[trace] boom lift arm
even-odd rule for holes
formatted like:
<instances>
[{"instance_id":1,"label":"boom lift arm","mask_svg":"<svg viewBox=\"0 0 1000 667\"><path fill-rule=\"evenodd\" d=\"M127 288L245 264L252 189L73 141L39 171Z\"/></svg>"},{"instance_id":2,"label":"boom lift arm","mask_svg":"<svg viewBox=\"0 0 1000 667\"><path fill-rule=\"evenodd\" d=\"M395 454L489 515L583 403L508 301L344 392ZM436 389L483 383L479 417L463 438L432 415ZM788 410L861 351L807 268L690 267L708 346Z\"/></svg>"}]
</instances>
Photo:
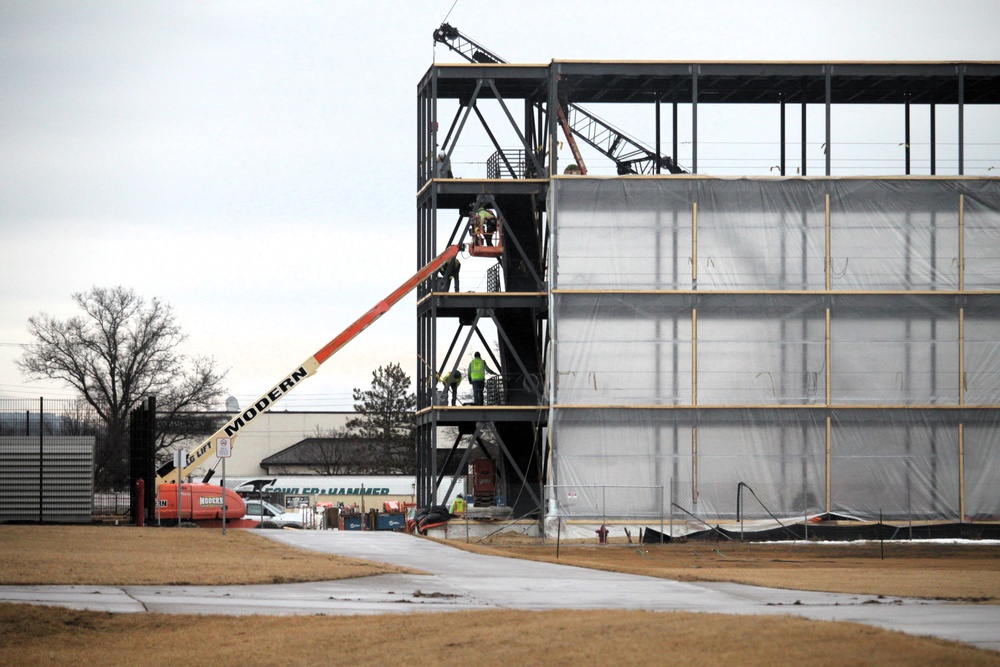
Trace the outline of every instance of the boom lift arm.
<instances>
[{"instance_id":1,"label":"boom lift arm","mask_svg":"<svg viewBox=\"0 0 1000 667\"><path fill-rule=\"evenodd\" d=\"M557 110L558 120L565 133L572 152L582 173L587 173L578 149L570 131L615 163L619 174L653 174L657 165L673 174L686 173L671 157L658 155L655 151L628 136L578 105L568 104L565 113L561 104ZM504 60L464 35L455 27L445 23L433 32L434 40L443 44L472 63L507 64Z\"/></svg>"},{"instance_id":2,"label":"boom lift arm","mask_svg":"<svg viewBox=\"0 0 1000 667\"><path fill-rule=\"evenodd\" d=\"M252 405L233 418L192 452L188 452L180 474L182 478L190 474L216 452L217 438L235 438L241 429L246 428L253 419L267 411L279 400L304 380L315 374L323 363L364 330L422 282L430 277L447 262L457 256L461 249L461 245L451 245L440 254L323 347L295 369L263 395ZM157 487L166 482L175 482L178 473L172 461L158 468L155 483Z\"/></svg>"}]
</instances>

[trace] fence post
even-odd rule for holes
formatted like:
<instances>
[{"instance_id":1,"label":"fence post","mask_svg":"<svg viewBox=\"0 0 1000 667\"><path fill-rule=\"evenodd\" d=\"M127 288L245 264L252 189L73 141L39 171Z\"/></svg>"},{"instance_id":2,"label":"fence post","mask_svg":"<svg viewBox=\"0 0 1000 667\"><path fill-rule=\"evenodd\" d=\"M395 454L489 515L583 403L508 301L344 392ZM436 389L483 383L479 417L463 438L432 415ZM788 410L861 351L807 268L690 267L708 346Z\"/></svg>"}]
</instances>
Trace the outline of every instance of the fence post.
<instances>
[{"instance_id":1,"label":"fence post","mask_svg":"<svg viewBox=\"0 0 1000 667\"><path fill-rule=\"evenodd\" d=\"M809 539L808 534L809 523L808 512L808 502L805 493L802 493L803 499L804 509L803 513L804 519L804 535L806 542Z\"/></svg>"},{"instance_id":2,"label":"fence post","mask_svg":"<svg viewBox=\"0 0 1000 667\"><path fill-rule=\"evenodd\" d=\"M561 528L562 518L557 513L557 533L556 556L557 561L560 554L561 532Z\"/></svg>"},{"instance_id":3,"label":"fence post","mask_svg":"<svg viewBox=\"0 0 1000 667\"><path fill-rule=\"evenodd\" d=\"M145 487L145 481L141 478L136 481L136 518L136 525L140 528L144 527L145 501L144 503Z\"/></svg>"},{"instance_id":4,"label":"fence post","mask_svg":"<svg viewBox=\"0 0 1000 667\"><path fill-rule=\"evenodd\" d=\"M44 489L43 483L44 471L44 433L44 398L39 396L39 456L38 473L39 477L38 484L38 519L39 523L43 523Z\"/></svg>"},{"instance_id":5,"label":"fence post","mask_svg":"<svg viewBox=\"0 0 1000 667\"><path fill-rule=\"evenodd\" d=\"M660 498L661 506L659 514L660 516L660 543L662 544L664 541L663 537L664 535L664 489L661 485L660 490Z\"/></svg>"},{"instance_id":6,"label":"fence post","mask_svg":"<svg viewBox=\"0 0 1000 667\"><path fill-rule=\"evenodd\" d=\"M740 541L744 542L744 526L742 500L742 492L744 485L742 481L738 483L737 502L737 517L740 523Z\"/></svg>"},{"instance_id":7,"label":"fence post","mask_svg":"<svg viewBox=\"0 0 1000 667\"><path fill-rule=\"evenodd\" d=\"M671 479L670 500L669 516L670 524L670 531L671 539L673 539L674 512L674 508L676 493L676 479L672 477Z\"/></svg>"},{"instance_id":8,"label":"fence post","mask_svg":"<svg viewBox=\"0 0 1000 667\"><path fill-rule=\"evenodd\" d=\"M602 486L602 526L606 526L606 492L607 488L606 486Z\"/></svg>"}]
</instances>

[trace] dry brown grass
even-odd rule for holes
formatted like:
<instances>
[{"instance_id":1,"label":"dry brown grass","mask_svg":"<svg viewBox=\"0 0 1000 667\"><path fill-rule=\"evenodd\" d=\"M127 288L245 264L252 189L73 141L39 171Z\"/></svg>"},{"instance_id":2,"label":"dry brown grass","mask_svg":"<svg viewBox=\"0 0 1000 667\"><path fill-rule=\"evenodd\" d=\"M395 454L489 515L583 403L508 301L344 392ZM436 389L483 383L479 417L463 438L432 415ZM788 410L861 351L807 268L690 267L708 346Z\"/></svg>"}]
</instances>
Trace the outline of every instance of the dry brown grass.
<instances>
[{"instance_id":1,"label":"dry brown grass","mask_svg":"<svg viewBox=\"0 0 1000 667\"><path fill-rule=\"evenodd\" d=\"M726 581L766 587L1000 604L1000 548L995 545L914 543L906 542L852 544L802 543L743 544L735 542L696 542L661 545L593 545L560 546L558 559L554 544L543 546L534 541L501 539L482 545L454 542L454 546L479 552L685 581Z\"/></svg>"},{"instance_id":2,"label":"dry brown grass","mask_svg":"<svg viewBox=\"0 0 1000 667\"><path fill-rule=\"evenodd\" d=\"M0 665L124 664L367 665L474 664L478 665L737 664L1000 665L1000 654L938 640L914 637L855 624L812 621L790 617L606 611L499 611L348 617L228 617L133 614L120 615L0 603ZM147 584L253 583L338 578L401 571L395 567L291 549L246 531L232 530L225 537L213 530L24 526L0 526L0 583ZM660 576L728 580L759 575L781 578L798 569L816 579L847 575L873 565L883 576L889 572L870 552L850 552L855 547L809 545L782 556L778 551L733 545L679 544L658 547L562 547L558 562ZM888 552L886 562L901 562L893 571L915 580L945 572L967 568L996 580L997 548L970 553L963 547L936 553ZM500 547L499 555L555 560L554 548L520 545Z\"/></svg>"},{"instance_id":3,"label":"dry brown grass","mask_svg":"<svg viewBox=\"0 0 1000 667\"><path fill-rule=\"evenodd\" d=\"M0 525L0 584L131 585L216 585L285 583L339 579L413 571L391 565L288 548L248 530L228 530L225 536L218 530L186 528L149 528L85 526L20 526Z\"/></svg>"},{"instance_id":4,"label":"dry brown grass","mask_svg":"<svg viewBox=\"0 0 1000 667\"><path fill-rule=\"evenodd\" d=\"M451 614L422 614L369 617L212 617L108 614L26 606L0 605L0 664L21 666L79 664L108 666L125 665L331 665L505 665L721 665L878 665L887 667L915 665L1000 665L1000 655L938 640L913 637L856 624L818 622L789 617L708 615L681 613L583 611L535 612L505 610Z\"/></svg>"}]
</instances>

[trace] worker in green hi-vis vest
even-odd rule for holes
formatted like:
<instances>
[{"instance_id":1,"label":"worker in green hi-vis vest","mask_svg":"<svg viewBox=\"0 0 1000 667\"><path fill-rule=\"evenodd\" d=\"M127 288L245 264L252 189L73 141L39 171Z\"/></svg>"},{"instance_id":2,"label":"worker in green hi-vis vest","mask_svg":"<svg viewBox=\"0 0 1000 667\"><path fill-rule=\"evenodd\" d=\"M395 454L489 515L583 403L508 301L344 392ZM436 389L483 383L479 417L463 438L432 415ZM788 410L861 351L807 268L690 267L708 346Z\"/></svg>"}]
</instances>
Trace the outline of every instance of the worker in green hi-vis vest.
<instances>
[{"instance_id":1,"label":"worker in green hi-vis vest","mask_svg":"<svg viewBox=\"0 0 1000 667\"><path fill-rule=\"evenodd\" d=\"M480 353L477 351L469 365L467 375L472 385L475 405L484 405L484 390L486 374L496 375L496 372L489 368L485 361L481 357Z\"/></svg>"},{"instance_id":2,"label":"worker in green hi-vis vest","mask_svg":"<svg viewBox=\"0 0 1000 667\"><path fill-rule=\"evenodd\" d=\"M456 370L449 373L440 378L444 386L444 392L442 398L443 403L447 404L449 389L451 394L451 405L455 407L457 400L457 390L462 381L462 375L460 371Z\"/></svg>"}]
</instances>

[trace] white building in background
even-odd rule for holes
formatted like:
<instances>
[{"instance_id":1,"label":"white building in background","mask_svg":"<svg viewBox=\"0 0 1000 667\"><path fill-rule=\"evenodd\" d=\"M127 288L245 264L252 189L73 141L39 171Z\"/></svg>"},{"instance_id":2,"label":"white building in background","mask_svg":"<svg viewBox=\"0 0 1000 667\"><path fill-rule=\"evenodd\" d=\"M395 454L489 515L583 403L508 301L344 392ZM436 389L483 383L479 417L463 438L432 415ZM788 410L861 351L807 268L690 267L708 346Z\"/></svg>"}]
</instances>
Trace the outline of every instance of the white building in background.
<instances>
[{"instance_id":1,"label":"white building in background","mask_svg":"<svg viewBox=\"0 0 1000 667\"><path fill-rule=\"evenodd\" d=\"M267 472L260 464L264 459L293 445L306 438L344 429L348 420L357 415L353 412L309 412L271 411L257 416L250 427L240 430L238 437L233 439L232 455L226 462L226 473L228 477L240 477L245 478L266 476ZM218 458L212 457L193 477L193 481L200 481L211 467L215 467L215 476L221 475L221 464Z\"/></svg>"},{"instance_id":2,"label":"white building in background","mask_svg":"<svg viewBox=\"0 0 1000 667\"><path fill-rule=\"evenodd\" d=\"M306 497L308 503L325 502L342 502L346 505L362 504L362 495L368 509L380 509L384 501L414 502L416 478L412 475L320 475L302 471L295 474L273 474L261 464L267 459L309 438L345 430L347 421L357 416L355 412L309 412L271 411L260 415L253 420L252 426L240 430L238 437L233 439L232 454L226 461L226 486L234 489L247 482L266 479L274 481L260 487L264 494L276 493L292 499ZM222 484L222 460L214 456L191 477L191 481L202 481L207 473L214 468L211 483ZM443 484L438 494L438 504L445 504L456 494L465 492L465 479L459 478L449 493L449 483ZM191 442L190 447L195 447L201 442Z\"/></svg>"},{"instance_id":3,"label":"white building in background","mask_svg":"<svg viewBox=\"0 0 1000 667\"><path fill-rule=\"evenodd\" d=\"M276 494L283 496L286 509L293 509L301 504L314 505L327 502L361 510L382 509L386 502L415 503L416 477L411 475L271 475L255 477L227 477L226 486L243 493L257 489L264 495ZM446 505L458 494L465 495L465 478L459 478L452 489L449 484L442 485L437 494L436 505Z\"/></svg>"}]
</instances>

